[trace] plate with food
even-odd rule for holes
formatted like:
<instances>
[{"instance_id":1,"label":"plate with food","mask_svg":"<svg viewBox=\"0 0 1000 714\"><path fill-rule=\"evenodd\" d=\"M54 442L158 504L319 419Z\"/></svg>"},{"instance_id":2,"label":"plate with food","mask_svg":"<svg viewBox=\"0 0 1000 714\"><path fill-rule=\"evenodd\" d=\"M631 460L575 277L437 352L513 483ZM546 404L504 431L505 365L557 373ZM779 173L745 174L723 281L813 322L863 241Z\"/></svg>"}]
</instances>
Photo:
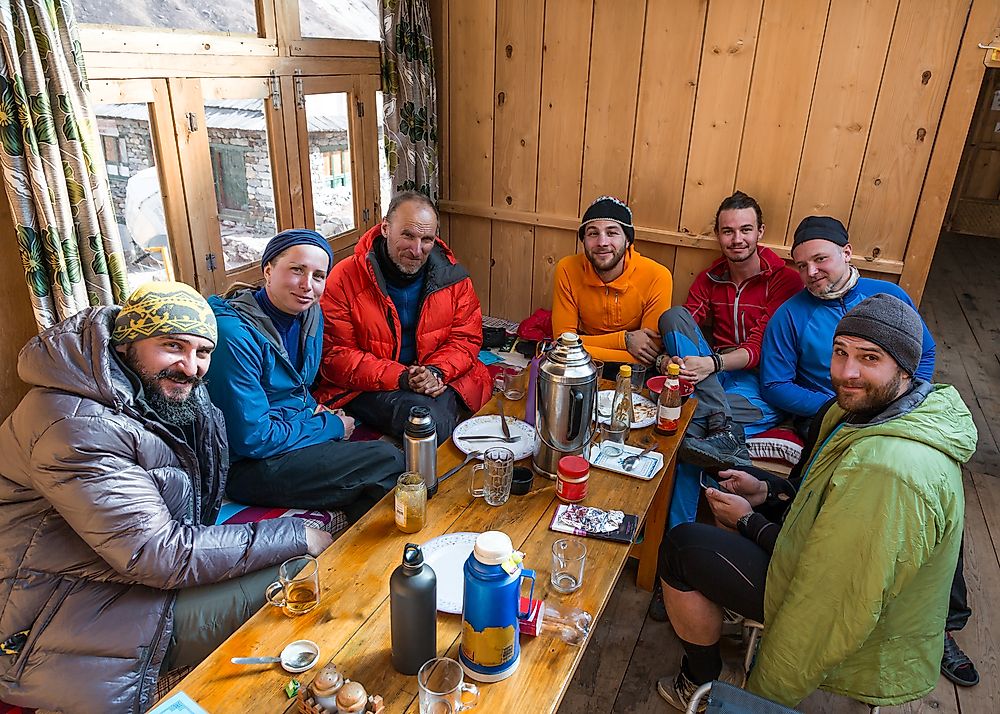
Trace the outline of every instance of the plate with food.
<instances>
[{"instance_id":1,"label":"plate with food","mask_svg":"<svg viewBox=\"0 0 1000 714\"><path fill-rule=\"evenodd\" d=\"M649 399L641 395L632 393L634 418L630 428L641 428L653 425L656 420L656 405ZM601 390L598 394L597 405L598 421L603 424L608 424L610 420L614 390Z\"/></svg>"},{"instance_id":2,"label":"plate with food","mask_svg":"<svg viewBox=\"0 0 1000 714\"><path fill-rule=\"evenodd\" d=\"M525 458L533 454L536 438L536 432L533 426L522 420L509 416L505 417L510 434L510 438L505 437L499 415L480 415L471 418L457 425L451 439L462 453L483 452L488 448L500 446L508 448L513 452L515 461Z\"/></svg>"}]
</instances>

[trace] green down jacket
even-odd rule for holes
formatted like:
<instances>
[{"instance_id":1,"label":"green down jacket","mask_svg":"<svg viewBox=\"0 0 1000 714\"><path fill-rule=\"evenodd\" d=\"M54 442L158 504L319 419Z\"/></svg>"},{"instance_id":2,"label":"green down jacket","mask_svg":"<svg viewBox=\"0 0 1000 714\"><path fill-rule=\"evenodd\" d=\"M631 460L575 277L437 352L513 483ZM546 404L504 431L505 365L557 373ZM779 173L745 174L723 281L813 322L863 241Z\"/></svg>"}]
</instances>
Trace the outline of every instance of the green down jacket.
<instances>
[{"instance_id":1,"label":"green down jacket","mask_svg":"<svg viewBox=\"0 0 1000 714\"><path fill-rule=\"evenodd\" d=\"M812 459L780 532L768 570L765 591L765 630L748 689L772 700L793 706L818 687L871 704L892 705L916 699L933 690L938 678L949 597L963 531L964 499L960 465L973 455L978 435L969 411L953 386L923 384L871 423L855 426L842 422L846 413L835 403L826 414Z\"/></svg>"}]
</instances>

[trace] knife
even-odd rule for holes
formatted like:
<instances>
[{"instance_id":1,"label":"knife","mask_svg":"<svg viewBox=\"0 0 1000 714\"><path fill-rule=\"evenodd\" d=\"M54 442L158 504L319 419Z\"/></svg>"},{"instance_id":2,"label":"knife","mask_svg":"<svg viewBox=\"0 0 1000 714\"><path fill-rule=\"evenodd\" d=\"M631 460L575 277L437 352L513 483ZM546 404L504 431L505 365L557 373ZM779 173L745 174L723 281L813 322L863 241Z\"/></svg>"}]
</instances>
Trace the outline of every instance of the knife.
<instances>
[{"instance_id":1,"label":"knife","mask_svg":"<svg viewBox=\"0 0 1000 714\"><path fill-rule=\"evenodd\" d=\"M504 412L504 398L502 394L498 400L498 408L503 434L508 440L511 439L511 433Z\"/></svg>"}]
</instances>

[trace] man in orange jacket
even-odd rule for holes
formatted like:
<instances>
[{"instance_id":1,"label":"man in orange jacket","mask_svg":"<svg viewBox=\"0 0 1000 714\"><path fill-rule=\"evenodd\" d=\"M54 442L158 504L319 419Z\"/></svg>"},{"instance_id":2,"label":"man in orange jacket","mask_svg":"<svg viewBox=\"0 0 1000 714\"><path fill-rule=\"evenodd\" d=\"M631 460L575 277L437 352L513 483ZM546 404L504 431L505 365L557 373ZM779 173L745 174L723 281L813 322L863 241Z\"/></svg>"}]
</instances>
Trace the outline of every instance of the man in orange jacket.
<instances>
[{"instance_id":1,"label":"man in orange jacket","mask_svg":"<svg viewBox=\"0 0 1000 714\"><path fill-rule=\"evenodd\" d=\"M435 421L439 444L448 438L459 420L461 407L477 412L492 394L492 380L478 357L482 342L482 312L469 275L438 236L438 212L432 201L420 192L406 191L395 195L381 224L368 231L357 244L354 255L332 267L321 302L324 318L323 354L318 383L314 393L319 402L330 408L342 407L352 416L384 432L400 437L412 406L427 407Z\"/></svg>"},{"instance_id":2,"label":"man in orange jacket","mask_svg":"<svg viewBox=\"0 0 1000 714\"><path fill-rule=\"evenodd\" d=\"M604 196L594 201L584 215L577 233L584 247L583 253L564 257L556 267L552 320L554 336L569 331L579 334L587 351L595 358L610 363L640 363L651 366L663 348L657 325L660 316L671 305L672 277L667 268L648 258L641 256L633 246L635 236L631 211L627 205L614 197Z\"/></svg>"}]
</instances>

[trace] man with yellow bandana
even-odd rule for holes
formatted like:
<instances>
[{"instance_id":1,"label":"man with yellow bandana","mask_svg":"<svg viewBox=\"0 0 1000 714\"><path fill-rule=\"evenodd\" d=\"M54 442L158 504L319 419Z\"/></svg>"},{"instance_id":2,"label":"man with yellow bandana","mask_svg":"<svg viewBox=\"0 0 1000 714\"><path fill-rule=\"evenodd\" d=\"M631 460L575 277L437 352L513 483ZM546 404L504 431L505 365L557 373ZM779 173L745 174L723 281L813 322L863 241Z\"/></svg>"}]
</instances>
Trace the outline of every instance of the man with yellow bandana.
<instances>
[{"instance_id":1,"label":"man with yellow bandana","mask_svg":"<svg viewBox=\"0 0 1000 714\"><path fill-rule=\"evenodd\" d=\"M262 605L264 590L282 561L307 552L317 556L331 541L331 536L288 517L238 525L214 525L221 503L228 463L222 414L212 406L202 382L218 337L215 317L204 298L185 284L151 282L136 290L122 307L89 308L34 337L19 354L19 376L33 387L0 429L0 553L0 673L0 700L13 705L67 712L146 712L160 671L198 663Z\"/></svg>"}]
</instances>

